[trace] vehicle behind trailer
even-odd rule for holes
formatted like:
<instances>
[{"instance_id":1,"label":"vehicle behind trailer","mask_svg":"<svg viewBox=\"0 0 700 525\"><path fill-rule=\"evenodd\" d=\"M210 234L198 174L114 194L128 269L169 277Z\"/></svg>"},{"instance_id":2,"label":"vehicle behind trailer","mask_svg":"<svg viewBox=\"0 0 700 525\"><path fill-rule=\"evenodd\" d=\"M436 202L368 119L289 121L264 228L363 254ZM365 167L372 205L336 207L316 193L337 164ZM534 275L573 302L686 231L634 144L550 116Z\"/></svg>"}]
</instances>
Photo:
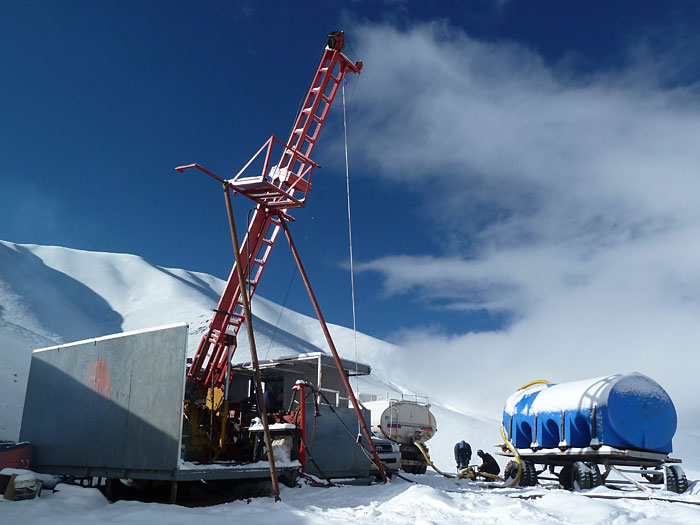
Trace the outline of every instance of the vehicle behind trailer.
<instances>
[{"instance_id":1,"label":"vehicle behind trailer","mask_svg":"<svg viewBox=\"0 0 700 525\"><path fill-rule=\"evenodd\" d=\"M416 396L408 396L402 395L401 399L391 399L388 395L385 399L365 402L364 406L371 410L372 431L376 436L389 440L398 444L401 455L401 469L409 473L422 474L426 472L428 462L421 449L428 451L423 445L433 437L437 430L436 420L430 409L427 398Z\"/></svg>"}]
</instances>

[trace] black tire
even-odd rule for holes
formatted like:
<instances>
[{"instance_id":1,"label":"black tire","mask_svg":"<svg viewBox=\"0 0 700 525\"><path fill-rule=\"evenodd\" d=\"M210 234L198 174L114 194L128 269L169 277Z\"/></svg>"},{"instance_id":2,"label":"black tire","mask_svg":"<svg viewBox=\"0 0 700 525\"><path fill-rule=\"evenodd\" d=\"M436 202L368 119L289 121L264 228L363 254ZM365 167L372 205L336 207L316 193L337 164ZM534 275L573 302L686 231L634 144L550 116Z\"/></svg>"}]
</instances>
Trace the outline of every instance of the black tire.
<instances>
[{"instance_id":1,"label":"black tire","mask_svg":"<svg viewBox=\"0 0 700 525\"><path fill-rule=\"evenodd\" d=\"M681 467L677 465L673 465L669 467L668 466L668 470L673 472L675 479L675 490L669 489L679 494L683 493L688 489L689 485L687 478L685 473Z\"/></svg>"},{"instance_id":2,"label":"black tire","mask_svg":"<svg viewBox=\"0 0 700 525\"><path fill-rule=\"evenodd\" d=\"M507 463L507 464L504 470L504 478L506 483L509 484L517 477L518 471L518 466L516 461L512 460Z\"/></svg>"},{"instance_id":3,"label":"black tire","mask_svg":"<svg viewBox=\"0 0 700 525\"><path fill-rule=\"evenodd\" d=\"M528 461L523 461L522 465L523 473L520 482L520 486L536 486L538 482L537 478L537 474L535 466L532 462Z\"/></svg>"},{"instance_id":4,"label":"black tire","mask_svg":"<svg viewBox=\"0 0 700 525\"><path fill-rule=\"evenodd\" d=\"M520 479L518 482L518 486L524 487L537 485L537 473L534 464L528 461L521 461L521 467L522 471ZM509 461L504 470L504 478L508 484L517 477L518 469L517 461Z\"/></svg>"},{"instance_id":5,"label":"black tire","mask_svg":"<svg viewBox=\"0 0 700 525\"><path fill-rule=\"evenodd\" d=\"M572 471L572 479L574 489L577 485L579 490L587 490L592 488L592 475L591 470L585 463L578 461L573 464Z\"/></svg>"},{"instance_id":6,"label":"black tire","mask_svg":"<svg viewBox=\"0 0 700 525\"><path fill-rule=\"evenodd\" d=\"M427 463L422 463L424 464L419 465L417 469L417 474L425 474L427 470Z\"/></svg>"},{"instance_id":7,"label":"black tire","mask_svg":"<svg viewBox=\"0 0 700 525\"><path fill-rule=\"evenodd\" d=\"M678 493L678 481L676 473L672 466L664 467L666 478L665 489L671 492Z\"/></svg>"},{"instance_id":8,"label":"black tire","mask_svg":"<svg viewBox=\"0 0 700 525\"><path fill-rule=\"evenodd\" d=\"M591 488L593 488L604 485L604 481L603 479L598 465L594 463L588 464L591 474Z\"/></svg>"},{"instance_id":9,"label":"black tire","mask_svg":"<svg viewBox=\"0 0 700 525\"><path fill-rule=\"evenodd\" d=\"M565 489L569 490L573 489L572 467L569 465L562 467L562 468L558 476L560 485Z\"/></svg>"}]
</instances>

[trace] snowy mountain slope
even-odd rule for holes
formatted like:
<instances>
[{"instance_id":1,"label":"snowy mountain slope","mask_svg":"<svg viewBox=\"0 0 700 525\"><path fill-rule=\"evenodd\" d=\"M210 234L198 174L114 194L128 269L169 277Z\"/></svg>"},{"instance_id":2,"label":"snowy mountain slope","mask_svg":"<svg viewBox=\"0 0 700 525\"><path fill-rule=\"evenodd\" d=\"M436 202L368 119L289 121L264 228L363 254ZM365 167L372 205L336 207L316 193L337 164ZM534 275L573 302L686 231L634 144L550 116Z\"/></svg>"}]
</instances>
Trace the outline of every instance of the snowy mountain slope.
<instances>
[{"instance_id":1,"label":"snowy mountain slope","mask_svg":"<svg viewBox=\"0 0 700 525\"><path fill-rule=\"evenodd\" d=\"M57 247L21 245L0 241L0 380L3 388L0 397L0 438L14 439L18 435L21 412L32 349L114 333L185 321L190 324L189 355L193 354L211 318L211 313L226 283L210 275L156 266L135 255L89 252ZM386 392L425 395L431 397L440 430L429 444L435 462L449 467L452 463L452 444L464 438L476 448L487 448L499 441L498 422L500 412L490 413L478 405L465 409L460 393L467 384L441 385L439 392L452 392L451 398L434 394L434 378L452 364L434 362L430 374L412 364L401 348L358 332L357 337L357 360L373 365L372 377L360 379L359 391L382 395ZM257 295L252 302L257 346L260 359L272 359L285 355L326 350L327 345L317 320L286 309ZM696 433L679 432L675 441L677 452L695 465L700 465L700 438ZM328 325L341 356L355 359L355 339L351 330L340 326ZM247 337L240 337L235 361L250 360ZM483 392L489 406L503 403L490 392Z\"/></svg>"},{"instance_id":2,"label":"snowy mountain slope","mask_svg":"<svg viewBox=\"0 0 700 525\"><path fill-rule=\"evenodd\" d=\"M189 355L193 354L211 318L211 310L217 302L226 282L211 276L182 270L157 267L134 255L88 252L63 248L0 242L0 356L0 379L2 386L0 425L0 438L13 439L18 435L31 351L36 348L114 333L185 321L190 324ZM252 302L257 346L260 359L271 359L290 354L325 351L327 345L317 320L283 308L257 295ZM357 337L357 360L373 365L372 377L361 379L360 390L381 395L407 393L430 394L425 385L395 376L393 363L401 358L401 348L358 332ZM478 420L449 410L435 407L446 416L437 420L441 430L431 443L445 445L433 448L436 461L451 464L452 433L447 430L452 422L460 422L459 440L468 439L477 446L487 447L498 439L496 418ZM354 337L351 330L340 326L328 325L341 356L355 359ZM240 336L235 361L248 361L250 357L247 338Z\"/></svg>"},{"instance_id":3,"label":"snowy mountain slope","mask_svg":"<svg viewBox=\"0 0 700 525\"><path fill-rule=\"evenodd\" d=\"M29 368L31 349L53 344L51 340L24 328L12 322L0 318L0 439L17 439L21 422L22 408Z\"/></svg>"}]
</instances>

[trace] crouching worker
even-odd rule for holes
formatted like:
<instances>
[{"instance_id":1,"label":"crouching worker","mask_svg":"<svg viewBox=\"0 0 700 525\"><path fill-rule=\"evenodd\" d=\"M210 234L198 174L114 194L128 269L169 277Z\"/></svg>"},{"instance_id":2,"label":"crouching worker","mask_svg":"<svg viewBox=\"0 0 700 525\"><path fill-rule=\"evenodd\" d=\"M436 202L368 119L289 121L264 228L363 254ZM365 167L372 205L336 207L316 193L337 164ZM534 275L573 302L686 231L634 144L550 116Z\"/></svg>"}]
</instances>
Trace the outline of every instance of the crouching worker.
<instances>
[{"instance_id":1,"label":"crouching worker","mask_svg":"<svg viewBox=\"0 0 700 525\"><path fill-rule=\"evenodd\" d=\"M457 470L460 471L467 468L471 459L472 451L470 445L463 440L455 445L454 449L454 453L455 461L457 465Z\"/></svg>"},{"instance_id":2,"label":"crouching worker","mask_svg":"<svg viewBox=\"0 0 700 525\"><path fill-rule=\"evenodd\" d=\"M266 389L264 393L264 401L266 409L268 413L276 413L280 411L283 407L282 394L282 387L280 384L276 384L271 388Z\"/></svg>"},{"instance_id":3,"label":"crouching worker","mask_svg":"<svg viewBox=\"0 0 700 525\"><path fill-rule=\"evenodd\" d=\"M482 465L478 467L479 473L483 473L490 474L494 476L498 476L500 472L500 468L493 456L480 449L477 451L477 455L482 459Z\"/></svg>"}]
</instances>

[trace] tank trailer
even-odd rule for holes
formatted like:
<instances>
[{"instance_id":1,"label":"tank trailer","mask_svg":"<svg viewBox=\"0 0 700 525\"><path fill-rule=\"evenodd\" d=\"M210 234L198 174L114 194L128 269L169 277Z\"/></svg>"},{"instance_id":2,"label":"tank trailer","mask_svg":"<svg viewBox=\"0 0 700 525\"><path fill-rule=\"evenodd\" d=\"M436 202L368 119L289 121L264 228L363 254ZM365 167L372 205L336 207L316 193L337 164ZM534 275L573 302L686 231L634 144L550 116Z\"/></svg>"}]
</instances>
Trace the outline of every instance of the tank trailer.
<instances>
[{"instance_id":1,"label":"tank trailer","mask_svg":"<svg viewBox=\"0 0 700 525\"><path fill-rule=\"evenodd\" d=\"M670 457L677 421L676 410L667 392L655 381L639 373L629 373L559 384L537 381L527 384L508 398L503 411L502 431L505 442L501 454L515 458L505 468L506 482L527 486L535 486L547 470L565 488L589 489L614 482L608 477L614 472L620 480L613 483L631 484L643 490L656 486L681 494L688 488L688 481L679 460Z\"/></svg>"}]
</instances>

